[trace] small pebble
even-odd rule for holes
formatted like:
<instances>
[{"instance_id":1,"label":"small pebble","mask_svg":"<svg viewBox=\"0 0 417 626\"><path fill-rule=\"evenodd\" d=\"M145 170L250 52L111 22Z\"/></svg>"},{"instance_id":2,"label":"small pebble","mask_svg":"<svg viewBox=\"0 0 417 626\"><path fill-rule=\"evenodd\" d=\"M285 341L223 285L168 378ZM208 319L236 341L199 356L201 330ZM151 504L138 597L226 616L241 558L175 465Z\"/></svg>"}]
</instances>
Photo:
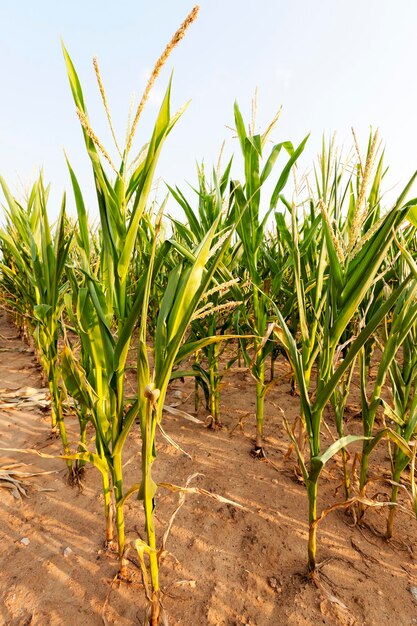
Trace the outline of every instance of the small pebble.
<instances>
[{"instance_id":1,"label":"small pebble","mask_svg":"<svg viewBox=\"0 0 417 626\"><path fill-rule=\"evenodd\" d=\"M64 557L67 557L71 555L73 551L72 550L70 547L66 547L68 548L65 548L63 553Z\"/></svg>"},{"instance_id":2,"label":"small pebble","mask_svg":"<svg viewBox=\"0 0 417 626\"><path fill-rule=\"evenodd\" d=\"M26 546L30 544L30 542L29 538L25 537L20 540L20 543Z\"/></svg>"},{"instance_id":3,"label":"small pebble","mask_svg":"<svg viewBox=\"0 0 417 626\"><path fill-rule=\"evenodd\" d=\"M268 577L268 582L269 586L273 589L276 589L278 585L278 582L276 578L274 577L270 577L269 579Z\"/></svg>"},{"instance_id":4,"label":"small pebble","mask_svg":"<svg viewBox=\"0 0 417 626\"><path fill-rule=\"evenodd\" d=\"M416 600L417 602L417 587L415 586L410 585L409 590L412 595L415 601Z\"/></svg>"}]
</instances>

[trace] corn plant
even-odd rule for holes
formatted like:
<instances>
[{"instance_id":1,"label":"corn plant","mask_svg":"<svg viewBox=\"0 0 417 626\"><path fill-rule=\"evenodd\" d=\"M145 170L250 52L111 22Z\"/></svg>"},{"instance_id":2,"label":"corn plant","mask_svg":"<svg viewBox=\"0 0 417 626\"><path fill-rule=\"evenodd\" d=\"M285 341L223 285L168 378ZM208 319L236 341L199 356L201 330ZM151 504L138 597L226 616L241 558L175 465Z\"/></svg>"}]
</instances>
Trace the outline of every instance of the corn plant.
<instances>
[{"instance_id":1,"label":"corn plant","mask_svg":"<svg viewBox=\"0 0 417 626\"><path fill-rule=\"evenodd\" d=\"M415 391L417 382L417 362L414 348L417 338L417 328L415 320L402 344L403 350L403 360L401 364L396 358L391 363L389 370L394 405L393 409L385 404L385 412L388 418L394 422L396 430L407 443L415 437L417 422L417 395ZM392 505L388 515L386 535L387 539L392 538L395 513L395 505L397 500L401 475L410 463L410 458L400 446L395 446L391 457L392 488L390 501ZM417 307L414 302L414 309Z\"/></svg>"},{"instance_id":2,"label":"corn plant","mask_svg":"<svg viewBox=\"0 0 417 626\"><path fill-rule=\"evenodd\" d=\"M264 268L262 272L265 277L263 288L265 295L274 301L279 301L281 310L285 318L291 315L295 316L297 309L294 294L294 278L292 237L283 212L275 211L275 227L268 233L263 242L261 258ZM269 385L275 384L275 363L280 355L285 356L285 352L276 342L270 341L265 344L265 348L269 348L270 354L270 370ZM291 392L295 391L292 384ZM297 324L293 319L292 325Z\"/></svg>"},{"instance_id":3,"label":"corn plant","mask_svg":"<svg viewBox=\"0 0 417 626\"><path fill-rule=\"evenodd\" d=\"M81 124L86 147L93 169L100 219L102 251L100 257L100 270L95 276L90 269L88 226L84 201L75 173L69 168L77 208L82 248L78 281L73 281L74 317L84 348L89 356L88 372L79 365L69 345L66 346L63 359L65 376L70 390L89 412L96 430L96 452L79 453L75 458L94 462L103 475L108 540L112 537L109 474L111 478L116 504L123 498L123 483L121 458L123 445L134 419L134 410L126 417L124 407L124 386L126 361L131 340L141 308L145 280L136 282L130 270L131 257L141 252L138 243L139 227L145 212L155 169L164 141L181 115L182 111L170 117L170 83L158 115L151 139L129 164L129 156L139 118L153 83L169 53L182 37L196 14L195 10L177 32L156 66L127 134L125 146L122 153L116 138L100 72L96 59L94 65L103 103L121 162L117 170L110 156L91 127L80 82L72 62L65 48L63 49L71 90ZM116 512L121 576L127 572L124 557L125 542L123 508L117 505ZM101 157L102 155L115 174L115 183L111 182Z\"/></svg>"},{"instance_id":4,"label":"corn plant","mask_svg":"<svg viewBox=\"0 0 417 626\"><path fill-rule=\"evenodd\" d=\"M414 284L400 296L393 311L389 329L387 329L388 323L385 323L384 336L384 341L375 380L372 390L368 398L363 381L362 386L362 417L364 440L361 460L360 483L361 496L365 495L368 470L369 455L374 446L372 437L378 408L385 403L381 397L381 392L389 373L394 366L399 349L408 338L417 318L417 306L415 300L417 286ZM399 455L403 461L408 457L399 446ZM363 517L364 508L363 505L360 509L359 519ZM396 474L394 481L398 478Z\"/></svg>"},{"instance_id":5,"label":"corn plant","mask_svg":"<svg viewBox=\"0 0 417 626\"><path fill-rule=\"evenodd\" d=\"M238 335L230 335L230 330L232 326L231 311L242 303L232 299L233 295L228 288L228 282L222 286L221 284L213 288L210 294L203 299L204 304L192 320L190 341L202 339L206 337L217 336L224 339L221 343L217 342L204 346L200 351L197 362L193 364L193 369L207 385L208 393L208 408L210 412L210 428L217 429L222 427L220 412L220 394L222 379L237 359L237 355L227 360L226 365L221 365L221 358L225 353L228 343L227 337L238 337Z\"/></svg>"},{"instance_id":6,"label":"corn plant","mask_svg":"<svg viewBox=\"0 0 417 626\"><path fill-rule=\"evenodd\" d=\"M187 218L187 226L171 218L174 230L173 246L181 252L181 243L190 249L202 240L217 221L219 230L230 228L234 217L230 210L230 200L227 196L228 185L232 160L230 160L222 174L214 169L211 185L205 176L204 165L198 166L198 188L195 190L198 196L198 206L195 212L182 192L178 188L169 190L182 208ZM236 245L225 251L224 260L217 270L214 279L218 284L205 294L202 306L192 320L192 327L189 340L193 341L220 334L230 334L231 325L230 311L239 306L243 298L242 291L238 285L239 277L234 277L237 266L235 253ZM220 371L220 358L227 346L227 341L211 343L203 347L197 356L191 370L179 370L178 375L190 375L195 377L196 385L195 406L198 411L198 387L201 386L207 397L207 407L210 412L210 428L221 428L220 413L220 385L225 371L230 368L235 359L230 359L224 370Z\"/></svg>"},{"instance_id":7,"label":"corn plant","mask_svg":"<svg viewBox=\"0 0 417 626\"><path fill-rule=\"evenodd\" d=\"M406 196L417 175L417 172L401 194L394 206L372 229L362 236L362 228L368 214L363 209L367 180L364 174L356 202L356 212L349 231L349 239L345 249L338 228L331 222L324 199L319 200L326 253L324 261L328 278L325 284L325 296L322 317L322 333L320 337L320 351L317 355L317 386L313 396L308 395L309 382L305 367L314 341L304 310L304 287L295 270L298 304L300 311L300 329L302 340L300 349L277 306L276 313L279 328L277 332L287 350L299 388L301 411L305 420L309 445L310 461L308 467L300 453L297 441L292 439L299 453L299 459L307 491L309 506L308 571L313 574L316 568L317 526L319 519L317 511L318 480L326 462L345 447L361 438L349 435L340 438L326 450L322 452L320 431L323 420L323 412L343 377L348 371L363 346L393 306L407 285L407 279L396 288L356 336L352 332L351 322L357 314L368 292L382 272L385 257L393 241L394 233L404 221L413 202L405 203ZM368 165L367 176L369 181L372 153L372 149L368 154ZM394 432L390 431L383 434L395 438ZM317 267L324 263L318 256ZM343 346L349 345L348 349L343 355ZM369 444L371 450L375 442Z\"/></svg>"},{"instance_id":8,"label":"corn plant","mask_svg":"<svg viewBox=\"0 0 417 626\"><path fill-rule=\"evenodd\" d=\"M416 287L409 289L407 296L403 296L403 305L399 311L396 306L389 331L385 326L382 339L383 351L382 361L386 353L393 349L395 341L395 348L402 347L402 356L397 348L395 356L388 361L387 366L393 401L392 407L381 398L385 416L394 423L396 430L407 443L415 438L417 423L417 360L415 348L417 337L417 310ZM410 463L410 456L399 446L394 444L394 449L391 453L392 488L390 501L392 505L389 510L387 522L386 536L389 540L393 534L394 521L401 476L404 471ZM401 251L414 275L417 280L417 266L412 256L408 250L399 243ZM414 228L408 234L414 237ZM413 494L414 477L411 477Z\"/></svg>"},{"instance_id":9,"label":"corn plant","mask_svg":"<svg viewBox=\"0 0 417 626\"><path fill-rule=\"evenodd\" d=\"M274 145L262 168L261 163L264 148L277 119L274 120L263 134L255 134L254 125L247 131L239 107L235 104L234 112L236 128L244 161L244 183L233 181L234 201L239 213L245 211L244 215L237 225L237 232L243 248L242 262L251 285L251 307L252 315L247 315L245 320L250 331L256 338L253 343L253 354L250 354L246 342L242 342L243 356L256 382L256 437L254 453L259 456L263 456L264 402L268 387L265 383L265 360L268 353L266 343L262 341L267 331L269 298L265 295L264 277L261 272L261 261L262 247L269 216L276 206L293 167L304 148L307 138L305 138L295 150L291 142L286 141ZM261 199L262 187L270 175L279 156L282 151L287 153L289 157L275 185L265 214L261 216Z\"/></svg>"},{"instance_id":10,"label":"corn plant","mask_svg":"<svg viewBox=\"0 0 417 626\"><path fill-rule=\"evenodd\" d=\"M138 361L138 413L140 421L142 437L142 475L140 484L136 487L139 499L143 501L146 522L147 544L137 539L135 543L145 573L143 554L148 553L151 590L149 594L151 622L157 624L160 614L159 564L160 554L157 549L154 522L154 499L157 486L152 477L152 466L156 457L155 440L157 425L161 422L166 394L174 366L195 352L210 344L223 340L222 336L205 337L200 340L183 342L185 334L201 300L219 266L223 255L229 244L230 233L226 232L216 241L218 233L218 220L212 227L192 253L193 261L186 258L171 271L161 304L153 339L154 361L153 368L150 363L147 347L147 310L152 277L152 262L149 271L144 295L139 334ZM146 584L149 578L144 575L144 580Z\"/></svg>"},{"instance_id":11,"label":"corn plant","mask_svg":"<svg viewBox=\"0 0 417 626\"><path fill-rule=\"evenodd\" d=\"M52 401L51 425L54 430L58 428L65 454L70 453L62 407L63 395L58 357L59 320L64 304L64 297L68 284L64 277L64 269L71 241L71 235L67 232L65 220L65 195L54 235L52 234L47 212L47 201L49 189L44 187L41 175L35 184L29 197L27 209L23 209L11 194L4 180L0 180L8 205L8 228L0 232L3 245L13 263L9 265L2 264L3 275L14 281L19 290L19 297L29 318L33 337L43 370L47 379ZM72 477L72 460L66 459L70 478Z\"/></svg>"},{"instance_id":12,"label":"corn plant","mask_svg":"<svg viewBox=\"0 0 417 626\"><path fill-rule=\"evenodd\" d=\"M328 308L329 249L326 242L329 232L334 248L332 252L342 259L349 248L354 252L354 241L358 250L361 244L356 242L360 232L364 235L377 223L380 215L379 189L383 171L382 157L379 159L364 210L363 206L369 180L365 180L363 168L359 166L352 166L348 160L343 161L334 144L334 138L328 145L323 138L322 149L318 163L314 170L318 207L312 197L307 202L307 210L303 209L301 224L297 205L281 198L291 215L291 233L289 237L281 220L280 229L284 239L289 239L294 243L290 246L289 257L292 261L294 279L293 296L288 303L289 309L281 308L282 316L290 316L293 335L299 327L298 342L301 346L302 364L306 386L310 387L313 367L316 363L323 345L326 323L326 304ZM334 414L336 428L339 438L344 437L344 413L356 360L355 358L338 382L330 399ZM342 335L338 352L345 354L351 338L358 333L360 312L356 312ZM341 453L342 458L345 496L350 497L350 479L347 465L348 453L343 447ZM376 145L371 136L368 146L366 179L371 179L371 163L376 155L371 153L371 147ZM369 309L367 302L373 303L375 284L366 292L361 308ZM301 405L300 453L303 448L305 419ZM331 223L332 230L325 232Z\"/></svg>"}]
</instances>

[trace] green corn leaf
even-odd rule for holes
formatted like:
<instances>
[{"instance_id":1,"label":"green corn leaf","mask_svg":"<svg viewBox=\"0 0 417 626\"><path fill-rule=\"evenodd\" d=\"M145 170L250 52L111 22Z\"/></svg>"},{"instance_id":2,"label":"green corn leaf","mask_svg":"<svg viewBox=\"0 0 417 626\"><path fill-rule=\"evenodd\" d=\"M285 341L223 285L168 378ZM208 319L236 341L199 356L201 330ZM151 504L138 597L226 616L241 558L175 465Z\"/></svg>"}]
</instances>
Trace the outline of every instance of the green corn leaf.
<instances>
[{"instance_id":1,"label":"green corn leaf","mask_svg":"<svg viewBox=\"0 0 417 626\"><path fill-rule=\"evenodd\" d=\"M316 410L320 411L324 408L339 381L345 372L366 342L376 329L382 320L392 307L408 284L410 279L410 275L406 280L402 282L399 286L390 296L383 305L379 308L360 333L350 347L346 356L330 378L317 394L315 404Z\"/></svg>"},{"instance_id":2,"label":"green corn leaf","mask_svg":"<svg viewBox=\"0 0 417 626\"><path fill-rule=\"evenodd\" d=\"M381 398L381 403L384 409L384 413L389 419L393 421L400 426L404 426L405 422L404 421L397 413L385 400Z\"/></svg>"},{"instance_id":3,"label":"green corn leaf","mask_svg":"<svg viewBox=\"0 0 417 626\"><path fill-rule=\"evenodd\" d=\"M412 459L412 452L405 439L398 433L389 428L385 428L379 432L373 437L369 441L366 445L364 451L368 456L371 452L380 441L385 438L390 439L401 451L407 458Z\"/></svg>"},{"instance_id":4,"label":"green corn leaf","mask_svg":"<svg viewBox=\"0 0 417 626\"><path fill-rule=\"evenodd\" d=\"M407 215L407 219L413 224L413 226L417 227L417 205L414 205L410 207Z\"/></svg>"},{"instance_id":5,"label":"green corn leaf","mask_svg":"<svg viewBox=\"0 0 417 626\"><path fill-rule=\"evenodd\" d=\"M286 184L291 171L291 169L303 151L309 136L308 134L304 139L294 151L291 155L284 168L277 182L271 197L270 206L274 209L276 208L279 198Z\"/></svg>"},{"instance_id":6,"label":"green corn leaf","mask_svg":"<svg viewBox=\"0 0 417 626\"><path fill-rule=\"evenodd\" d=\"M339 439L329 446L321 455L312 457L311 460L311 464L309 476L309 480L313 483L317 481L324 466L333 456L349 445L356 442L370 439L364 436L348 435Z\"/></svg>"},{"instance_id":7,"label":"green corn leaf","mask_svg":"<svg viewBox=\"0 0 417 626\"><path fill-rule=\"evenodd\" d=\"M196 341L190 342L186 342L178 351L175 361L179 363L193 354L199 350L212 344L230 340L235 339L242 339L242 335L231 335L217 335L203 338ZM245 336L245 338L249 338L249 336Z\"/></svg>"},{"instance_id":8,"label":"green corn leaf","mask_svg":"<svg viewBox=\"0 0 417 626\"><path fill-rule=\"evenodd\" d=\"M247 137L246 130L242 115L238 106L237 101L234 104L234 113L236 128L242 151L244 154L245 148L245 141Z\"/></svg>"}]
</instances>

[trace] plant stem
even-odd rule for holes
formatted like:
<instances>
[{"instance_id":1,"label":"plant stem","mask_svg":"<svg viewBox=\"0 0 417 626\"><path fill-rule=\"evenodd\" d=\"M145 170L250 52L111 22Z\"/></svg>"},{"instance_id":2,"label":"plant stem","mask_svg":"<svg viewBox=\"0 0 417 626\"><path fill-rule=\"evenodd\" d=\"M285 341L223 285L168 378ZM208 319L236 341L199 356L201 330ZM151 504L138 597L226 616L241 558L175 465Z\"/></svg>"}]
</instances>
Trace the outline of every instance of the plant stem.
<instances>
[{"instance_id":1,"label":"plant stem","mask_svg":"<svg viewBox=\"0 0 417 626\"><path fill-rule=\"evenodd\" d=\"M155 484L152 479L153 447L155 435L156 423L156 415L152 409L149 401L147 401L146 414L146 420L144 432L142 430L142 486L141 495L143 499L143 503L145 516L145 526L149 549L149 562L152 591L152 602L151 625L156 626L159 620L160 607L159 598L159 567L158 556L156 546L156 536L154 522L154 506Z\"/></svg>"},{"instance_id":2,"label":"plant stem","mask_svg":"<svg viewBox=\"0 0 417 626\"><path fill-rule=\"evenodd\" d=\"M360 475L360 484L359 489L361 497L365 497L366 491L367 475L368 471L369 455L366 451L366 444L365 442L362 451L362 455ZM359 503L358 510L358 523L362 522L365 511L365 506L361 503Z\"/></svg>"},{"instance_id":3,"label":"plant stem","mask_svg":"<svg viewBox=\"0 0 417 626\"><path fill-rule=\"evenodd\" d=\"M52 401L52 413L51 422L53 428L57 426L59 431L63 447L64 454L69 456L70 452L67 436L62 410L61 395L59 387L54 375L50 371L49 381L49 385ZM68 469L69 477L71 478L73 470L71 460L67 458L66 463Z\"/></svg>"},{"instance_id":4,"label":"plant stem","mask_svg":"<svg viewBox=\"0 0 417 626\"><path fill-rule=\"evenodd\" d=\"M194 403L195 411L196 415L198 413L199 405L199 388L197 380L197 376L194 379ZM200 360L198 350L195 354L195 364L199 364Z\"/></svg>"},{"instance_id":5,"label":"plant stem","mask_svg":"<svg viewBox=\"0 0 417 626\"><path fill-rule=\"evenodd\" d=\"M209 375L210 381L210 410L212 418L212 425L215 427L220 425L220 421L219 398L220 394L219 387L218 357L219 351L219 346L216 344L214 344L213 349L213 356L210 363Z\"/></svg>"},{"instance_id":6,"label":"plant stem","mask_svg":"<svg viewBox=\"0 0 417 626\"><path fill-rule=\"evenodd\" d=\"M309 507L308 522L309 520L308 552L308 571L310 574L314 572L316 568L317 531L317 501L318 483L317 482L309 482L307 488Z\"/></svg>"},{"instance_id":7,"label":"plant stem","mask_svg":"<svg viewBox=\"0 0 417 626\"><path fill-rule=\"evenodd\" d=\"M106 545L109 546L113 542L114 538L113 515L113 510L111 498L111 491L109 475L104 473L102 475L103 490L104 502L104 508L106 524Z\"/></svg>"},{"instance_id":8,"label":"plant stem","mask_svg":"<svg viewBox=\"0 0 417 626\"><path fill-rule=\"evenodd\" d=\"M119 563L119 575L122 579L127 577L127 561L125 557L125 532L124 513L123 506L119 504L123 497L123 475L121 454L115 454L113 461L113 482L116 505L116 526L118 541Z\"/></svg>"},{"instance_id":9,"label":"plant stem","mask_svg":"<svg viewBox=\"0 0 417 626\"><path fill-rule=\"evenodd\" d=\"M256 382L256 419L257 423L256 436L256 449L262 449L263 445L264 412L264 362L259 364L260 371L259 376L262 382Z\"/></svg>"},{"instance_id":10,"label":"plant stem","mask_svg":"<svg viewBox=\"0 0 417 626\"><path fill-rule=\"evenodd\" d=\"M386 539L390 539L393 535L394 520L397 500L399 489L399 485L398 485L400 478L401 472L398 471L393 473L393 482L398 484L393 484L390 501L392 505L389 509L388 517L387 522Z\"/></svg>"},{"instance_id":11,"label":"plant stem","mask_svg":"<svg viewBox=\"0 0 417 626\"><path fill-rule=\"evenodd\" d=\"M345 494L345 498L349 500L350 496L351 485L348 467L348 454L346 449L342 448L341 452L343 468L344 486Z\"/></svg>"}]
</instances>

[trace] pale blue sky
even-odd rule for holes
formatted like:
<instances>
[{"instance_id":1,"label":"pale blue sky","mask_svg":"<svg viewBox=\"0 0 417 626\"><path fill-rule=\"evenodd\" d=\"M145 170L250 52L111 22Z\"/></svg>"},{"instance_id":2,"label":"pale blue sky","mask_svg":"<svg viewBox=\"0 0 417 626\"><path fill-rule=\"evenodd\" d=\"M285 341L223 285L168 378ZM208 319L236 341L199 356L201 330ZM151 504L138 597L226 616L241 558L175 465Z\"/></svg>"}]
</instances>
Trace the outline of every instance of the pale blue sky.
<instances>
[{"instance_id":1,"label":"pale blue sky","mask_svg":"<svg viewBox=\"0 0 417 626\"><path fill-rule=\"evenodd\" d=\"M322 133L337 131L340 143L351 144L350 127L354 125L362 142L366 142L370 124L379 127L387 146L387 163L391 164L388 185L403 184L417 166L417 2L413 0L255 0L200 0L201 14L162 72L138 130L138 146L148 138L150 121L155 114L170 73L174 67L173 102L175 108L192 98L191 105L167 142L157 173L169 183L185 187L185 180L195 182L195 161L204 158L207 166L214 162L224 138L228 140L228 153L239 149L226 125L233 125L233 101L237 99L248 120L254 87L259 87L259 127L264 127L281 104L284 109L273 139L299 141L311 130L311 136L302 164L306 168L319 149ZM153 63L194 3L187 0L118 0L74 0L65 3L54 0L0 0L0 65L1 71L0 126L0 172L14 189L31 181L36 170L43 164L46 178L53 183L51 211L56 212L60 195L66 187L72 200L63 153L64 147L83 187L91 213L95 211L92 179L68 85L60 46L62 36L80 75L93 127L111 150L111 145L91 65L92 55L98 55L117 132L123 137L131 92L140 96Z\"/></svg>"}]
</instances>

